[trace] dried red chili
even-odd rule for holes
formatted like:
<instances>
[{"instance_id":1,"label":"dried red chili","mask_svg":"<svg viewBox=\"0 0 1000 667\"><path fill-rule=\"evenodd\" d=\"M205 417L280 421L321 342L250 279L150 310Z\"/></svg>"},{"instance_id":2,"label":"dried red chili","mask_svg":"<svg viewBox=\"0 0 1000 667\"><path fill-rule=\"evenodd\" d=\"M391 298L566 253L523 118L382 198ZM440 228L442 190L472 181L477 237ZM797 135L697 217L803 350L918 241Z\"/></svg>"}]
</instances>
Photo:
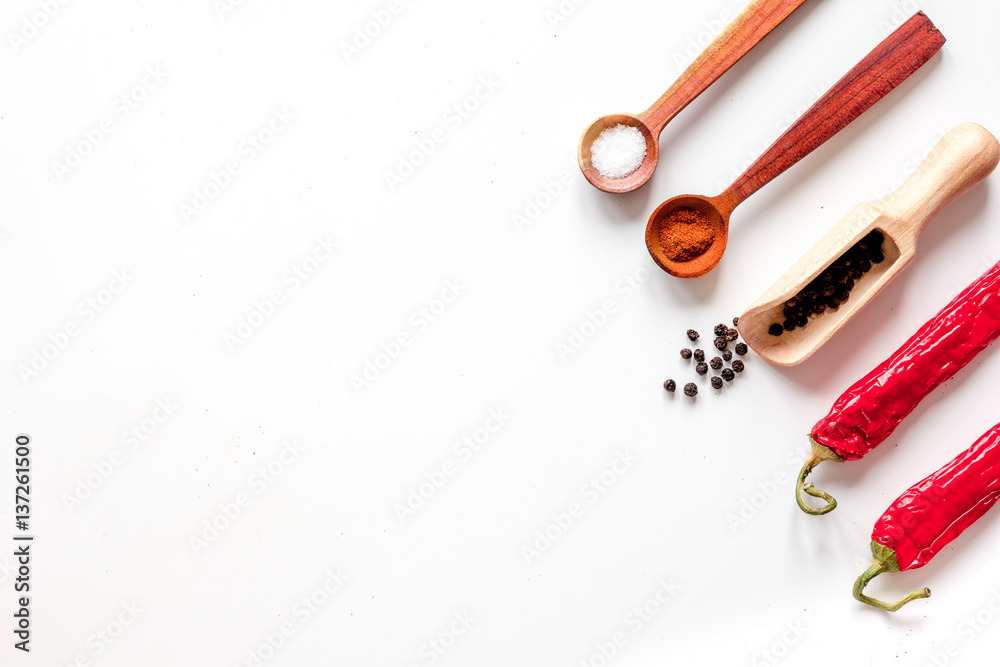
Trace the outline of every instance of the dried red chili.
<instances>
[{"instance_id":1,"label":"dried red chili","mask_svg":"<svg viewBox=\"0 0 1000 667\"><path fill-rule=\"evenodd\" d=\"M854 595L858 600L888 611L895 611L912 600L931 596L927 588L912 593L890 605L864 595L863 590L873 578L884 572L898 572L921 567L994 505L1000 495L1000 424L996 424L968 449L936 472L913 486L893 502L875 524L872 536L873 565L855 582Z\"/></svg>"},{"instance_id":2,"label":"dried red chili","mask_svg":"<svg viewBox=\"0 0 1000 667\"><path fill-rule=\"evenodd\" d=\"M826 514L836 508L836 500L804 481L809 473L822 461L847 461L860 459L886 439L929 392L952 377L1000 334L1000 264L999 262L958 295L933 318L925 324L888 359L851 387L836 401L828 415L815 424L811 432L812 454L803 467L796 484L796 498L801 510L814 515ZM827 505L815 509L806 504L805 494L825 500Z\"/></svg>"}]
</instances>

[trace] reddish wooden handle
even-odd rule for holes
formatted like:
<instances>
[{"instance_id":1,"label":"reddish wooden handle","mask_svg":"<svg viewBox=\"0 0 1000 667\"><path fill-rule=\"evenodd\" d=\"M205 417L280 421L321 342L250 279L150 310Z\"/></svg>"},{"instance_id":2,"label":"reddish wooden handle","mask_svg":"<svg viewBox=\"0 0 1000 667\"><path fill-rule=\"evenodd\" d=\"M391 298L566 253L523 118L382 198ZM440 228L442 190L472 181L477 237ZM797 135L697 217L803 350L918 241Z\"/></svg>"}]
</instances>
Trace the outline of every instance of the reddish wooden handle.
<instances>
[{"instance_id":1,"label":"reddish wooden handle","mask_svg":"<svg viewBox=\"0 0 1000 667\"><path fill-rule=\"evenodd\" d=\"M859 116L928 61L944 45L945 39L923 12L918 12L878 46L834 86L799 119L751 166L719 197L732 209L756 191L821 145Z\"/></svg>"},{"instance_id":2,"label":"reddish wooden handle","mask_svg":"<svg viewBox=\"0 0 1000 667\"><path fill-rule=\"evenodd\" d=\"M741 11L680 76L668 90L646 111L638 116L656 137L665 125L745 55L806 0L754 0Z\"/></svg>"}]
</instances>

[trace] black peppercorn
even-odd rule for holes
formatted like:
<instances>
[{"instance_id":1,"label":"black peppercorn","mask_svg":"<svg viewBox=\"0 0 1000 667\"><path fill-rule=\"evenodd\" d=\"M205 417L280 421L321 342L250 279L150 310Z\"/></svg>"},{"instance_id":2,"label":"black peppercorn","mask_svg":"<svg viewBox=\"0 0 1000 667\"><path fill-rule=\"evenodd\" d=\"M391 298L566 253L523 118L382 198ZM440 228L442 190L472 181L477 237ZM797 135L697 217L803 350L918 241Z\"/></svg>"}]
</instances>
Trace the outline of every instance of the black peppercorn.
<instances>
[{"instance_id":1,"label":"black peppercorn","mask_svg":"<svg viewBox=\"0 0 1000 667\"><path fill-rule=\"evenodd\" d=\"M738 343L735 348L736 353L742 356L748 354L748 346L744 343Z\"/></svg>"},{"instance_id":2,"label":"black peppercorn","mask_svg":"<svg viewBox=\"0 0 1000 667\"><path fill-rule=\"evenodd\" d=\"M722 379L730 383L735 377L735 372L731 369L724 369L721 373Z\"/></svg>"},{"instance_id":3,"label":"black peppercorn","mask_svg":"<svg viewBox=\"0 0 1000 667\"><path fill-rule=\"evenodd\" d=\"M690 328L687 332L687 336L691 341L695 341L698 340L699 336L698 332Z\"/></svg>"},{"instance_id":4,"label":"black peppercorn","mask_svg":"<svg viewBox=\"0 0 1000 667\"><path fill-rule=\"evenodd\" d=\"M734 317L732 321L734 327L737 327L739 322L739 317Z\"/></svg>"},{"instance_id":5,"label":"black peppercorn","mask_svg":"<svg viewBox=\"0 0 1000 667\"><path fill-rule=\"evenodd\" d=\"M726 325L719 323L714 328L714 333L716 336L720 336L724 335L727 330Z\"/></svg>"},{"instance_id":6,"label":"black peppercorn","mask_svg":"<svg viewBox=\"0 0 1000 667\"><path fill-rule=\"evenodd\" d=\"M808 323L808 318L804 315L800 315L795 322L796 326L801 327L805 327Z\"/></svg>"},{"instance_id":7,"label":"black peppercorn","mask_svg":"<svg viewBox=\"0 0 1000 667\"><path fill-rule=\"evenodd\" d=\"M733 355L731 351L727 350L723 353L723 360L727 362L731 361ZM738 345L737 348L739 347Z\"/></svg>"},{"instance_id":8,"label":"black peppercorn","mask_svg":"<svg viewBox=\"0 0 1000 667\"><path fill-rule=\"evenodd\" d=\"M708 365L703 362L699 362L696 366L696 372L700 375L705 375L708 371Z\"/></svg>"},{"instance_id":9,"label":"black peppercorn","mask_svg":"<svg viewBox=\"0 0 1000 667\"><path fill-rule=\"evenodd\" d=\"M711 386L715 389L721 389L723 385L723 382L721 378L716 376L711 378Z\"/></svg>"},{"instance_id":10,"label":"black peppercorn","mask_svg":"<svg viewBox=\"0 0 1000 667\"><path fill-rule=\"evenodd\" d=\"M717 370L721 369L723 365L723 360L719 357L714 357L709 362L712 369Z\"/></svg>"},{"instance_id":11,"label":"black peppercorn","mask_svg":"<svg viewBox=\"0 0 1000 667\"><path fill-rule=\"evenodd\" d=\"M784 329L781 324L775 323L770 326L768 331L770 335L775 336L779 336L783 333Z\"/></svg>"},{"instance_id":12,"label":"black peppercorn","mask_svg":"<svg viewBox=\"0 0 1000 667\"><path fill-rule=\"evenodd\" d=\"M697 395L698 391L697 385L693 383L687 383L684 388L684 394L689 397L693 397Z\"/></svg>"},{"instance_id":13,"label":"black peppercorn","mask_svg":"<svg viewBox=\"0 0 1000 667\"><path fill-rule=\"evenodd\" d=\"M676 384L674 380L669 379L664 382L663 386L666 391L671 393L675 392L676 388Z\"/></svg>"},{"instance_id":14,"label":"black peppercorn","mask_svg":"<svg viewBox=\"0 0 1000 667\"><path fill-rule=\"evenodd\" d=\"M725 335L726 340L731 342L737 340L739 336L739 334L737 330L733 328L728 329Z\"/></svg>"},{"instance_id":15,"label":"black peppercorn","mask_svg":"<svg viewBox=\"0 0 1000 667\"><path fill-rule=\"evenodd\" d=\"M699 362L703 362L705 359L705 355L704 351L700 349L696 349L693 354L694 359Z\"/></svg>"},{"instance_id":16,"label":"black peppercorn","mask_svg":"<svg viewBox=\"0 0 1000 667\"><path fill-rule=\"evenodd\" d=\"M872 251L873 252L868 256L872 264L878 264L884 261L884 255L880 249Z\"/></svg>"},{"instance_id":17,"label":"black peppercorn","mask_svg":"<svg viewBox=\"0 0 1000 667\"><path fill-rule=\"evenodd\" d=\"M728 342L725 337L720 336L714 340L714 347L720 351L724 351L727 348Z\"/></svg>"},{"instance_id":18,"label":"black peppercorn","mask_svg":"<svg viewBox=\"0 0 1000 667\"><path fill-rule=\"evenodd\" d=\"M680 351L680 356L684 359L691 359L692 357L692 352L689 348L685 348Z\"/></svg>"},{"instance_id":19,"label":"black peppercorn","mask_svg":"<svg viewBox=\"0 0 1000 667\"><path fill-rule=\"evenodd\" d=\"M784 330L789 332L795 329L797 325L795 321L791 319L786 319L783 325Z\"/></svg>"},{"instance_id":20,"label":"black peppercorn","mask_svg":"<svg viewBox=\"0 0 1000 667\"><path fill-rule=\"evenodd\" d=\"M732 363L732 370L738 373L742 373L745 367L743 362L741 360L737 360Z\"/></svg>"}]
</instances>

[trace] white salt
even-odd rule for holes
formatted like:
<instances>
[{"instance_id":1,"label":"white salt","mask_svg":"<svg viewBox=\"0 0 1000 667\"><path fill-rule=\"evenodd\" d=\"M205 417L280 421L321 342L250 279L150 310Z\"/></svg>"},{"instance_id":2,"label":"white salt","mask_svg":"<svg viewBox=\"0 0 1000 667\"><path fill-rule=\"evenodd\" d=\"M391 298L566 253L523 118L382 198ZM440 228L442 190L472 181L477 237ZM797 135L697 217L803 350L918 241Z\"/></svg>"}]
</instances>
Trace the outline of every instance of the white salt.
<instances>
[{"instance_id":1,"label":"white salt","mask_svg":"<svg viewBox=\"0 0 1000 667\"><path fill-rule=\"evenodd\" d=\"M594 168L605 178L614 179L624 178L637 170L645 158L647 152L645 139L642 133L638 128L624 124L620 124L612 128L605 129L591 145L591 162Z\"/></svg>"}]
</instances>

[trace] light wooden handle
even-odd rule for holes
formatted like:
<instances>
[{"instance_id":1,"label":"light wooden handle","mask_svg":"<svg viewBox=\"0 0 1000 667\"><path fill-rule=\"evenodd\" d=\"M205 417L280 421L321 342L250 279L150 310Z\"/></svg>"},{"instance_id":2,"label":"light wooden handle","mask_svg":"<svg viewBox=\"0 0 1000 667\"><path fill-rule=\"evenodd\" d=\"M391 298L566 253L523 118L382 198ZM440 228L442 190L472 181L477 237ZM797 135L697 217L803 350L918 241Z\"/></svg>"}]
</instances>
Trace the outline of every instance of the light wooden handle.
<instances>
[{"instance_id":1,"label":"light wooden handle","mask_svg":"<svg viewBox=\"0 0 1000 667\"><path fill-rule=\"evenodd\" d=\"M1000 142L982 126L974 123L964 123L955 127L944 136L912 175L896 190L873 204L899 226L900 230L889 230L895 238L905 232L917 236L926 224L948 205L991 174L1000 161Z\"/></svg>"},{"instance_id":2,"label":"light wooden handle","mask_svg":"<svg viewBox=\"0 0 1000 667\"><path fill-rule=\"evenodd\" d=\"M748 4L681 75L659 100L638 116L656 137L665 125L745 55L770 32L806 0L755 0Z\"/></svg>"},{"instance_id":3,"label":"light wooden handle","mask_svg":"<svg viewBox=\"0 0 1000 667\"><path fill-rule=\"evenodd\" d=\"M946 40L922 11L918 12L887 38L836 84L799 119L752 165L720 197L729 211L784 171L817 148L854 120L918 69L940 49Z\"/></svg>"}]
</instances>

